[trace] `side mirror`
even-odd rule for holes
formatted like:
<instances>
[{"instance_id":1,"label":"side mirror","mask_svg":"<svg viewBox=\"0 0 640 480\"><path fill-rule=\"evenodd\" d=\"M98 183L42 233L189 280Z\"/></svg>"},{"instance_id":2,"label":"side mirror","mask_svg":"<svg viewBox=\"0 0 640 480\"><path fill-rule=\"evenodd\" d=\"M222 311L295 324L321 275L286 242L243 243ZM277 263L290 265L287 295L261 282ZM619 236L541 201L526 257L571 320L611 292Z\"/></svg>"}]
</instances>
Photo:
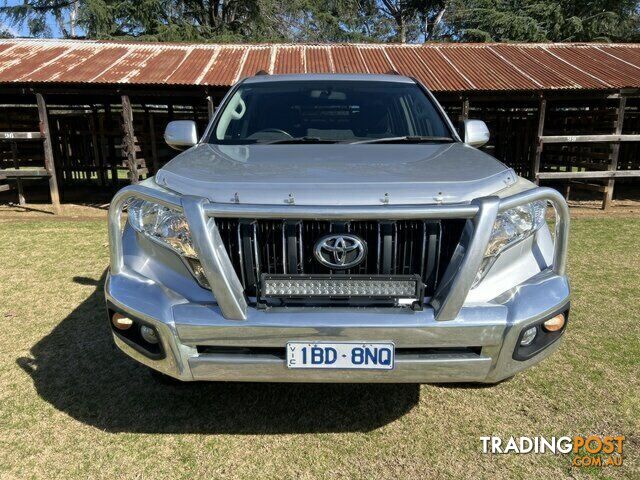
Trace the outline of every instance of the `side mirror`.
<instances>
[{"instance_id":1,"label":"side mirror","mask_svg":"<svg viewBox=\"0 0 640 480\"><path fill-rule=\"evenodd\" d=\"M195 122L190 120L179 120L177 121L172 121L167 124L164 135L164 139L169 146L177 150L184 150L193 146L198 142L197 130Z\"/></svg>"},{"instance_id":2,"label":"side mirror","mask_svg":"<svg viewBox=\"0 0 640 480\"><path fill-rule=\"evenodd\" d=\"M484 121L478 120L464 120L464 142L469 145L475 147L479 147L487 143L490 137L488 128Z\"/></svg>"}]
</instances>

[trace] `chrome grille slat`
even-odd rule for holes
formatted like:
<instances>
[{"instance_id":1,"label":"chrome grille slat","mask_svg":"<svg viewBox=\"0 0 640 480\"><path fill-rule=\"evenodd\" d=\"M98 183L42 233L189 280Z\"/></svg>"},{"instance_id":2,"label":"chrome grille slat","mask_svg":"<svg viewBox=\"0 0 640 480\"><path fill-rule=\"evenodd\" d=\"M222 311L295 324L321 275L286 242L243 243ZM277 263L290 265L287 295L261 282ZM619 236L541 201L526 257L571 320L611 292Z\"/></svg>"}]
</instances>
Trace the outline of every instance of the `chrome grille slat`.
<instances>
[{"instance_id":1,"label":"chrome grille slat","mask_svg":"<svg viewBox=\"0 0 640 480\"><path fill-rule=\"evenodd\" d=\"M289 266L288 263L287 246L286 227L286 223L284 219L280 225L281 230L282 246L282 259L283 273L297 273L295 272L287 272Z\"/></svg>"},{"instance_id":2,"label":"chrome grille slat","mask_svg":"<svg viewBox=\"0 0 640 480\"><path fill-rule=\"evenodd\" d=\"M398 273L398 222L393 222L392 226L393 230L393 248L392 267L392 271L394 274Z\"/></svg>"},{"instance_id":3,"label":"chrome grille slat","mask_svg":"<svg viewBox=\"0 0 640 480\"><path fill-rule=\"evenodd\" d=\"M257 228L258 230L257 223L258 222L254 222L250 225L252 226L253 248L255 266L256 278L256 285L253 286L253 289L257 291L257 279L260 278L261 270L261 265L259 253L258 249Z\"/></svg>"},{"instance_id":4,"label":"chrome grille slat","mask_svg":"<svg viewBox=\"0 0 640 480\"><path fill-rule=\"evenodd\" d=\"M425 265L426 257L427 235L427 222L422 220L422 240L420 270L420 275L424 280Z\"/></svg>"},{"instance_id":5,"label":"chrome grille slat","mask_svg":"<svg viewBox=\"0 0 640 480\"><path fill-rule=\"evenodd\" d=\"M242 251L243 247L242 242L242 223L238 222L236 230L237 231L238 245L238 254L240 262L240 267L239 269L241 274L240 276L243 287L246 292L247 288L247 284L246 280L244 263Z\"/></svg>"},{"instance_id":6,"label":"chrome grille slat","mask_svg":"<svg viewBox=\"0 0 640 480\"><path fill-rule=\"evenodd\" d=\"M304 266L303 247L302 249L303 241L303 229L302 222L298 222L297 224L299 237L298 242L298 262L301 275L305 272Z\"/></svg>"}]
</instances>

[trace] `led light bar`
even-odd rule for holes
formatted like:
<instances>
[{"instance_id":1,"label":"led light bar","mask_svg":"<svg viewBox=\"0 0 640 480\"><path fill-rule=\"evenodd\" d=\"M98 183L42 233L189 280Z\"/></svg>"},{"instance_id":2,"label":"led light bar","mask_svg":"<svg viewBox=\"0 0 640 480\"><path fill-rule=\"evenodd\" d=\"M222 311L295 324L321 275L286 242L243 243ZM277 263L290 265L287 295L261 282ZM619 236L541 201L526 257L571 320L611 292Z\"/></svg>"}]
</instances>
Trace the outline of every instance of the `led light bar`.
<instances>
[{"instance_id":1,"label":"led light bar","mask_svg":"<svg viewBox=\"0 0 640 480\"><path fill-rule=\"evenodd\" d=\"M418 276L374 276L352 275L270 275L266 274L262 276L261 292L264 297L278 297L282 298L303 297L321 297L376 298L380 297L387 298L406 298L417 299L421 296L422 282Z\"/></svg>"}]
</instances>

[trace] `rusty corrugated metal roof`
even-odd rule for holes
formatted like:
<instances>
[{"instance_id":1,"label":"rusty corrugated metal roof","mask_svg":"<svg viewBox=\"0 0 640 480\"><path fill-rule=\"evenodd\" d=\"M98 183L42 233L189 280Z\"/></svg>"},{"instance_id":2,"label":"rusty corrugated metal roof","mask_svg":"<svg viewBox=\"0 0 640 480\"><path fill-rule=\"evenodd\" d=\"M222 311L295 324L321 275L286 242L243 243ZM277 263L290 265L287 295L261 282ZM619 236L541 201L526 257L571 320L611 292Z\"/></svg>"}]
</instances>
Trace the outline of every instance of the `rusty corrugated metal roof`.
<instances>
[{"instance_id":1,"label":"rusty corrugated metal roof","mask_svg":"<svg viewBox=\"0 0 640 480\"><path fill-rule=\"evenodd\" d=\"M261 70L271 73L384 73L391 70L417 78L434 91L463 91L472 90L491 91L640 88L640 44L437 44L415 45L383 44L332 44L310 45L275 44L241 45L142 43L133 42L14 39L0 40L0 83L62 83L180 85L206 85L227 87L242 77L252 75Z\"/></svg>"}]
</instances>

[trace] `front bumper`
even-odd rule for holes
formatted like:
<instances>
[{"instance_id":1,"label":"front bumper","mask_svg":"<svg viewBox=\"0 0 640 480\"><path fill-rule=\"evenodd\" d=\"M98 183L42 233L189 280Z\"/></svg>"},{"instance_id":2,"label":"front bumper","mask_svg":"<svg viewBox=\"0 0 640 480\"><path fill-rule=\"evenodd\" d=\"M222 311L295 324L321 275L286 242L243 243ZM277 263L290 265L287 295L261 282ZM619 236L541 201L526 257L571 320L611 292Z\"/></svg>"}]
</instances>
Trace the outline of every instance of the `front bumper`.
<instances>
[{"instance_id":1,"label":"front bumper","mask_svg":"<svg viewBox=\"0 0 640 480\"><path fill-rule=\"evenodd\" d=\"M134 272L126 271L108 277L105 287L108 306L156 327L164 353L163 358L151 358L114 333L115 344L127 354L145 365L181 380L300 382L381 382L404 383L467 382L497 382L537 363L557 349L560 342L556 341L528 360L513 360L513 354L520 332L525 328L568 308L569 290L567 278L546 270L489 303L464 306L453 321L436 321L432 307L417 312L407 309L344 308L302 309L287 308L264 310L248 309L246 321L226 320L215 303L190 303L175 292ZM389 371L288 369L282 356L274 352L292 341L324 341L393 342L396 346L396 367Z\"/></svg>"}]
</instances>

